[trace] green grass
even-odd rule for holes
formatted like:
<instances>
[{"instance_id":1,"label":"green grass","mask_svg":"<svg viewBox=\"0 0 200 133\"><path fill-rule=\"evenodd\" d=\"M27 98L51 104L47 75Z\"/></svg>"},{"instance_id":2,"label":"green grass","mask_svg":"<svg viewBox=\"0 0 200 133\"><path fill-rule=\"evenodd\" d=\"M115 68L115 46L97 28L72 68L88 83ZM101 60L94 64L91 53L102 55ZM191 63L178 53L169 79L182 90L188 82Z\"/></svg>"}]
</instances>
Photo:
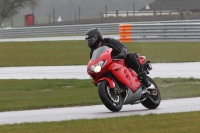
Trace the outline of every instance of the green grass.
<instances>
[{"instance_id":1,"label":"green grass","mask_svg":"<svg viewBox=\"0 0 200 133\"><path fill-rule=\"evenodd\" d=\"M45 41L41 42L1 42L0 45L0 66L52 66L75 65L86 65L89 60L89 49L85 42L86 41L57 41L53 42L49 41ZM148 60L150 60L155 63L162 62L200 62L200 56L198 56L200 52L200 42L192 42L188 43L188 42L177 43L169 42L170 43L165 42L161 42L157 43L153 42L149 43L136 43L124 43L128 48L130 52L135 52L146 56Z\"/></svg>"},{"instance_id":2,"label":"green grass","mask_svg":"<svg viewBox=\"0 0 200 133\"><path fill-rule=\"evenodd\" d=\"M55 79L45 79L41 80L0 80L0 111L18 110L37 109L42 108L59 107L80 106L85 105L89 105L102 104L102 103L98 95L97 88L93 85L91 83L92 80L79 80L73 79L69 80ZM199 88L200 80L191 78L189 79L176 78L171 79L167 79L156 78L155 81L159 88L161 93L162 99L184 98L191 97L200 97L200 90Z\"/></svg>"},{"instance_id":3,"label":"green grass","mask_svg":"<svg viewBox=\"0 0 200 133\"><path fill-rule=\"evenodd\" d=\"M199 97L200 95L200 79L188 78L190 79L180 78L155 78L156 84L157 84L161 91L162 99L172 99L192 97Z\"/></svg>"},{"instance_id":4,"label":"green grass","mask_svg":"<svg viewBox=\"0 0 200 133\"><path fill-rule=\"evenodd\" d=\"M36 109L40 108L57 107L76 106L97 104L100 103L100 99L97 96L97 92L95 88L90 84L90 80L51 80L43 79L45 80L0 80L0 85L1 83L0 90L0 111L11 110L17 110Z\"/></svg>"},{"instance_id":5,"label":"green grass","mask_svg":"<svg viewBox=\"0 0 200 133\"><path fill-rule=\"evenodd\" d=\"M155 115L157 114L151 114L143 116L131 116L112 118L101 119L83 120L76 120L56 122L33 123L29 123L10 125L6 125L0 126L0 132L5 133L132 133L130 132L139 133L188 133L186 132L193 133L197 133L199 132L200 118L200 112L191 112L187 113L163 114Z\"/></svg>"},{"instance_id":6,"label":"green grass","mask_svg":"<svg viewBox=\"0 0 200 133\"><path fill-rule=\"evenodd\" d=\"M142 55L144 55L150 60L153 62L159 63L172 62L199 62L200 60L200 56L198 56L200 51L200 42L147 42L143 43L129 43L125 44L129 49L129 51L133 51Z\"/></svg>"},{"instance_id":7,"label":"green grass","mask_svg":"<svg viewBox=\"0 0 200 133\"><path fill-rule=\"evenodd\" d=\"M8 43L0 43L0 48L1 46L0 53L0 59L1 61L0 66L48 66L73 65L78 65L86 63L89 56L88 53L89 53L89 49L84 45L83 47L80 43L81 42L72 41L68 41L54 42L48 41L50 42L26 42L20 43L22 42Z\"/></svg>"}]
</instances>

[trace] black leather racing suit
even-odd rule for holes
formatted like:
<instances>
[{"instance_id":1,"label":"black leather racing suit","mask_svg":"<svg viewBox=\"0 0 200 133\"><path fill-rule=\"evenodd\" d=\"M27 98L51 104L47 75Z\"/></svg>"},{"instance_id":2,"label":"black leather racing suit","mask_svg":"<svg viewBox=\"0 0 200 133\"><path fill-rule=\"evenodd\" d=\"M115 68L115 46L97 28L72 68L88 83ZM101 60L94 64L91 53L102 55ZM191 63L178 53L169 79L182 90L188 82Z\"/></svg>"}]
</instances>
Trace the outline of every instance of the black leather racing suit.
<instances>
[{"instance_id":1,"label":"black leather racing suit","mask_svg":"<svg viewBox=\"0 0 200 133\"><path fill-rule=\"evenodd\" d=\"M112 56L116 56L120 54L123 57L121 58L125 58L125 62L128 67L134 70L139 74L141 70L142 69L140 64L137 58L137 54L135 53L128 53L128 51L124 44L123 44L117 40L112 38L104 38L102 42L102 46L107 46L113 49L112 54ZM90 54L90 59L92 56L92 54L95 49L91 49Z\"/></svg>"}]
</instances>

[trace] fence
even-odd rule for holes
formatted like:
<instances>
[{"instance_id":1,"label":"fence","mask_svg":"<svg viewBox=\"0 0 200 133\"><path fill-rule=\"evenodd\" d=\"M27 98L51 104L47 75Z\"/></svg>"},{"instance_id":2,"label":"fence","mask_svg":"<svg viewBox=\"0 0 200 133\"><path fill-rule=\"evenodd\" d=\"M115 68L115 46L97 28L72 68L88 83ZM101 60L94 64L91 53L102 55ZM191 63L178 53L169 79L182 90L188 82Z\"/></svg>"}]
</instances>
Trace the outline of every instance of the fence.
<instances>
[{"instance_id":1,"label":"fence","mask_svg":"<svg viewBox=\"0 0 200 133\"><path fill-rule=\"evenodd\" d=\"M129 29L126 30L122 28L120 28L120 32L119 31L119 25L122 23L117 23L97 24L75 25L55 26L33 27L16 28L4 29L0 29L0 38L9 38L36 37L57 36L71 36L84 35L87 30L95 27L100 28L103 34L118 34L120 33L122 42L123 41L125 40L132 41L200 41L200 20L186 20L182 21L158 21L131 23L126 23L129 24Z\"/></svg>"},{"instance_id":2,"label":"fence","mask_svg":"<svg viewBox=\"0 0 200 133\"><path fill-rule=\"evenodd\" d=\"M182 11L178 10L165 10L161 12L160 10L152 11L121 11L115 10L117 11L110 11L106 13L103 14L103 17L122 17L137 16L149 16L164 15L177 15Z\"/></svg>"}]
</instances>

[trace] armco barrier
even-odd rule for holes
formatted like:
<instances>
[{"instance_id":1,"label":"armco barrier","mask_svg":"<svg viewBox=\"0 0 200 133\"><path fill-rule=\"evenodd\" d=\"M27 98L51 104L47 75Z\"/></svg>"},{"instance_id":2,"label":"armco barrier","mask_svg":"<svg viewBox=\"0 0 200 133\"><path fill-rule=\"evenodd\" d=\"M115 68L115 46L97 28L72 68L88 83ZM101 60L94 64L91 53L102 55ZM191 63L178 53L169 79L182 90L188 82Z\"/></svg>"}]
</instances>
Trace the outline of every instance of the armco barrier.
<instances>
[{"instance_id":1,"label":"armco barrier","mask_svg":"<svg viewBox=\"0 0 200 133\"><path fill-rule=\"evenodd\" d=\"M125 42L140 42L151 41L168 42L172 42L195 41L200 41L200 23L153 23L149 24L120 24L119 27L120 41Z\"/></svg>"},{"instance_id":2,"label":"armco barrier","mask_svg":"<svg viewBox=\"0 0 200 133\"><path fill-rule=\"evenodd\" d=\"M88 29L93 28L100 28L103 34L118 34L119 30L118 32L119 23L111 23L107 24L93 24L75 25L71 25L55 26L51 26L33 27L25 27L19 28L1 29L0 27L0 39L3 38L16 38L33 37L37 37L56 36L75 36L84 35L87 31Z\"/></svg>"},{"instance_id":3,"label":"armco barrier","mask_svg":"<svg viewBox=\"0 0 200 133\"><path fill-rule=\"evenodd\" d=\"M114 23L94 24L74 25L52 26L32 27L28 27L14 28L6 29L0 28L0 39L3 38L15 38L36 37L59 36L77 36L84 35L88 29L93 28L100 28L103 34L120 34L120 40L124 42L137 41L192 41L200 41L200 20L177 20L175 21L161 21L139 22L131 22L126 24L118 23Z\"/></svg>"}]
</instances>

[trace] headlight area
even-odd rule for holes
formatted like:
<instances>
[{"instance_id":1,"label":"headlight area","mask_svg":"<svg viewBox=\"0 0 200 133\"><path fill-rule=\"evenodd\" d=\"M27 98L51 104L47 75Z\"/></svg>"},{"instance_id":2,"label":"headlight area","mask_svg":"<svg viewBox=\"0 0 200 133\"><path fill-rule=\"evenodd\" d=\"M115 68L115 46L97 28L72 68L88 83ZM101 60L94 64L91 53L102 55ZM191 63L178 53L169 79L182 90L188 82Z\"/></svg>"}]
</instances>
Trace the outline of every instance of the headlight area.
<instances>
[{"instance_id":1,"label":"headlight area","mask_svg":"<svg viewBox=\"0 0 200 133\"><path fill-rule=\"evenodd\" d=\"M104 60L101 61L93 65L89 68L89 71L93 72L98 73L100 72L106 61Z\"/></svg>"}]
</instances>

